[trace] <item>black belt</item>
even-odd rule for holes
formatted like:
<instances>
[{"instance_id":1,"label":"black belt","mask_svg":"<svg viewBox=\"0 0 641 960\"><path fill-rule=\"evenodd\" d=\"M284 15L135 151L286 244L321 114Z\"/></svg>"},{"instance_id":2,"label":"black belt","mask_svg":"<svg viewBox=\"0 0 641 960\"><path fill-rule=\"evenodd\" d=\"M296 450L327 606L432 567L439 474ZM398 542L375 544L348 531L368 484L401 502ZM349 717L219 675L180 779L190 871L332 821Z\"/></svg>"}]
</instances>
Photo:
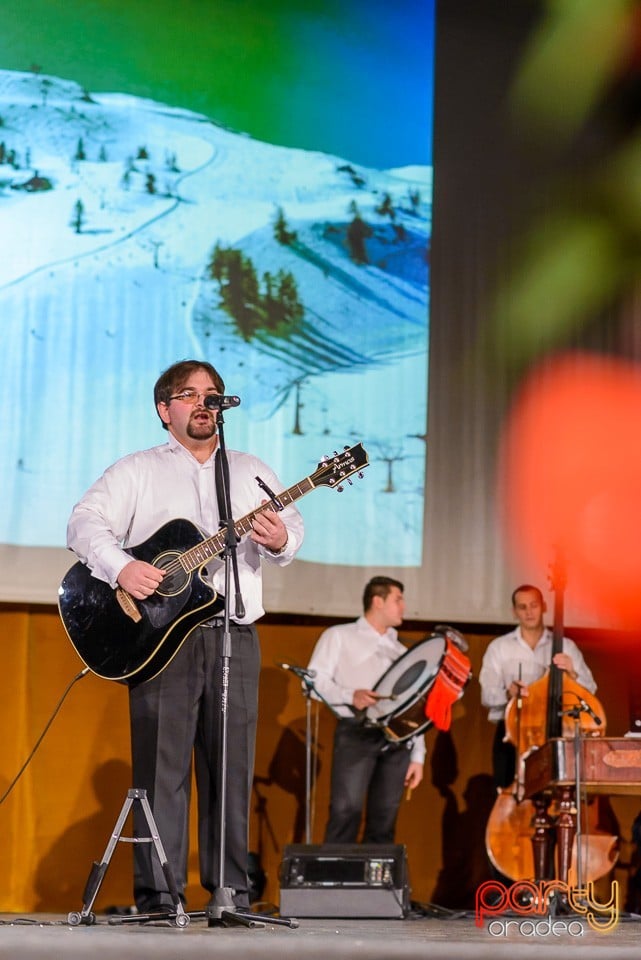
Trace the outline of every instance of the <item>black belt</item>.
<instances>
[{"instance_id":1,"label":"black belt","mask_svg":"<svg viewBox=\"0 0 641 960\"><path fill-rule=\"evenodd\" d=\"M212 617L207 620L203 621L200 625L202 627L220 627L224 626L224 619L221 617ZM230 625L232 622L230 620Z\"/></svg>"}]
</instances>

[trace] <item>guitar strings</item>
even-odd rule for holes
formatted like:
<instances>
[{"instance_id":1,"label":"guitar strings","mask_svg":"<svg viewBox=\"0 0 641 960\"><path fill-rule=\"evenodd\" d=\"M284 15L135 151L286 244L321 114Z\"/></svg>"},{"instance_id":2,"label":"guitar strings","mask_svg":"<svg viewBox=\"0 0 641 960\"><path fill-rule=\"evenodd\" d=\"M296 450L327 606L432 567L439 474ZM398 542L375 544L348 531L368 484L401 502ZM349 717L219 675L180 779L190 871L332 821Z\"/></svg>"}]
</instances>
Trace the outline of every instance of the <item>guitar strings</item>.
<instances>
[{"instance_id":1,"label":"guitar strings","mask_svg":"<svg viewBox=\"0 0 641 960\"><path fill-rule=\"evenodd\" d=\"M319 464L319 470L279 494L277 498L287 506L296 500L317 487L320 475L327 472L328 466L321 468ZM214 541L220 536L220 532L206 539L201 543L185 551L177 558L171 561L164 569L166 573L190 572L200 566L200 562L188 568L183 564L182 559L208 542ZM267 510L276 510L275 505L271 501L267 501L246 515L234 524L234 529L239 528L249 520L249 526L241 535L248 533L251 526L251 522L256 515ZM363 468L369 464L365 462L355 466L348 472L339 473L340 482L347 479L359 469ZM224 545L222 541L219 548L206 559L212 559L224 550ZM336 473L338 462L329 461L332 472ZM355 448L346 449L351 455Z\"/></svg>"},{"instance_id":2,"label":"guitar strings","mask_svg":"<svg viewBox=\"0 0 641 960\"><path fill-rule=\"evenodd\" d=\"M207 559L212 559L216 556L221 553L224 548L224 542L222 542L221 531L185 551L178 557L170 562L164 569L166 573L171 574L183 571L189 572L201 564L199 563L186 569L182 561L184 557L202 548L204 543L221 540L219 547L203 562L207 563ZM235 523L234 528L239 528L249 520L249 525L245 531L240 535L244 536L251 529L251 522L256 515L269 509L274 510L273 504L267 502L243 517ZM283 499L290 494L293 487L279 495L280 499ZM291 503L293 498L290 495L289 502ZM302 485L298 484L295 486L299 487Z\"/></svg>"}]
</instances>

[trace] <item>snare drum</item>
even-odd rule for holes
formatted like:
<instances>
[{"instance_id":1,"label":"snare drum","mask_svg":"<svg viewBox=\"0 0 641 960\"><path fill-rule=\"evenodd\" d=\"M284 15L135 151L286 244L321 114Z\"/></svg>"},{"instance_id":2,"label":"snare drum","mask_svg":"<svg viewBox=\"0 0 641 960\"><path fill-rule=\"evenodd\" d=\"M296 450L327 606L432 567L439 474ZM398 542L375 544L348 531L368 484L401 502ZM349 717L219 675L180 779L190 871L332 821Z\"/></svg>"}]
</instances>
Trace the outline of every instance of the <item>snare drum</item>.
<instances>
[{"instance_id":1,"label":"snare drum","mask_svg":"<svg viewBox=\"0 0 641 960\"><path fill-rule=\"evenodd\" d=\"M392 664L377 682L373 689L380 697L375 704L365 709L366 724L380 728L387 739L393 742L402 742L422 733L434 722L426 716L425 707L428 695L440 672L446 666L449 643L454 643L457 647L466 649L465 640L452 628L446 627L443 634L435 634L417 643ZM462 696L468 678L462 683L458 698Z\"/></svg>"}]
</instances>

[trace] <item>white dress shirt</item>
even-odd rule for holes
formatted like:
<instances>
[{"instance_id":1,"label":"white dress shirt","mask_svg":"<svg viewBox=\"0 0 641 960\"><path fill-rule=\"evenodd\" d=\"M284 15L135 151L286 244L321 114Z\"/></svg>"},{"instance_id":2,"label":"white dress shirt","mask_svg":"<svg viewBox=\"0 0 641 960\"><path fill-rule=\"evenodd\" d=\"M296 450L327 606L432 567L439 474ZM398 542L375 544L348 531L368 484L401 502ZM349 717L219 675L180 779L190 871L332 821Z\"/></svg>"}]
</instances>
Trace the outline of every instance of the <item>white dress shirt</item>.
<instances>
[{"instance_id":1,"label":"white dress shirt","mask_svg":"<svg viewBox=\"0 0 641 960\"><path fill-rule=\"evenodd\" d=\"M510 632L494 639L488 646L484 655L479 676L482 704L489 708L488 719L493 722L503 719L508 699L508 689L512 682L520 679L524 684L529 685L542 677L551 664L553 632L546 628L533 650L523 637L519 626ZM570 638L562 638L563 652L570 656L577 675L577 682L593 694L596 689L596 683L577 645Z\"/></svg>"},{"instance_id":2,"label":"white dress shirt","mask_svg":"<svg viewBox=\"0 0 641 960\"><path fill-rule=\"evenodd\" d=\"M314 684L320 694L340 717L353 718L354 713L351 707L355 689L372 689L383 674L407 649L397 638L397 631L390 627L382 636L370 624L364 616L355 621L330 627L322 633L317 642L309 663L309 669L316 672ZM411 762L423 763L426 751L424 737L419 735L412 743Z\"/></svg>"},{"instance_id":3,"label":"white dress shirt","mask_svg":"<svg viewBox=\"0 0 641 960\"><path fill-rule=\"evenodd\" d=\"M170 434L167 443L126 456L107 469L75 506L68 524L67 544L90 568L93 575L115 587L119 573L132 558L124 549L128 545L135 546L144 542L169 520L183 518L195 524L205 536L211 536L219 530L219 515L214 472L214 454L203 465ZM279 565L289 564L303 541L303 520L298 510L290 504L280 514L289 535L283 553L274 554L245 536L237 546L240 585L245 608L245 617L236 618L232 607L230 617L240 623L252 623L263 615L261 557ZM254 478L259 475L277 495L284 488L274 472L257 457L237 451L228 451L232 514L235 521L253 511L266 497ZM207 563L207 581L221 594L224 586L224 572L221 562L214 560Z\"/></svg>"}]
</instances>

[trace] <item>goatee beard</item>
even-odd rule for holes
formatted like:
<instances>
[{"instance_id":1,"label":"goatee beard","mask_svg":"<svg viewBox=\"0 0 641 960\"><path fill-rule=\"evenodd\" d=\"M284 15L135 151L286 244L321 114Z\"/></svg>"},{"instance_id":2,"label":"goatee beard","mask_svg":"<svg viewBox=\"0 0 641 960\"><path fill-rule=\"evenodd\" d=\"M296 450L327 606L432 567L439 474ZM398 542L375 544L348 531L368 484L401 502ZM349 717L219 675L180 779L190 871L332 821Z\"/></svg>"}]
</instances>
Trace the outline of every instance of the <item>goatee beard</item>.
<instances>
[{"instance_id":1,"label":"goatee beard","mask_svg":"<svg viewBox=\"0 0 641 960\"><path fill-rule=\"evenodd\" d=\"M187 427L187 435L192 439L200 440L203 439L211 439L216 433L216 424L212 422L204 423L194 423L190 422Z\"/></svg>"}]
</instances>

